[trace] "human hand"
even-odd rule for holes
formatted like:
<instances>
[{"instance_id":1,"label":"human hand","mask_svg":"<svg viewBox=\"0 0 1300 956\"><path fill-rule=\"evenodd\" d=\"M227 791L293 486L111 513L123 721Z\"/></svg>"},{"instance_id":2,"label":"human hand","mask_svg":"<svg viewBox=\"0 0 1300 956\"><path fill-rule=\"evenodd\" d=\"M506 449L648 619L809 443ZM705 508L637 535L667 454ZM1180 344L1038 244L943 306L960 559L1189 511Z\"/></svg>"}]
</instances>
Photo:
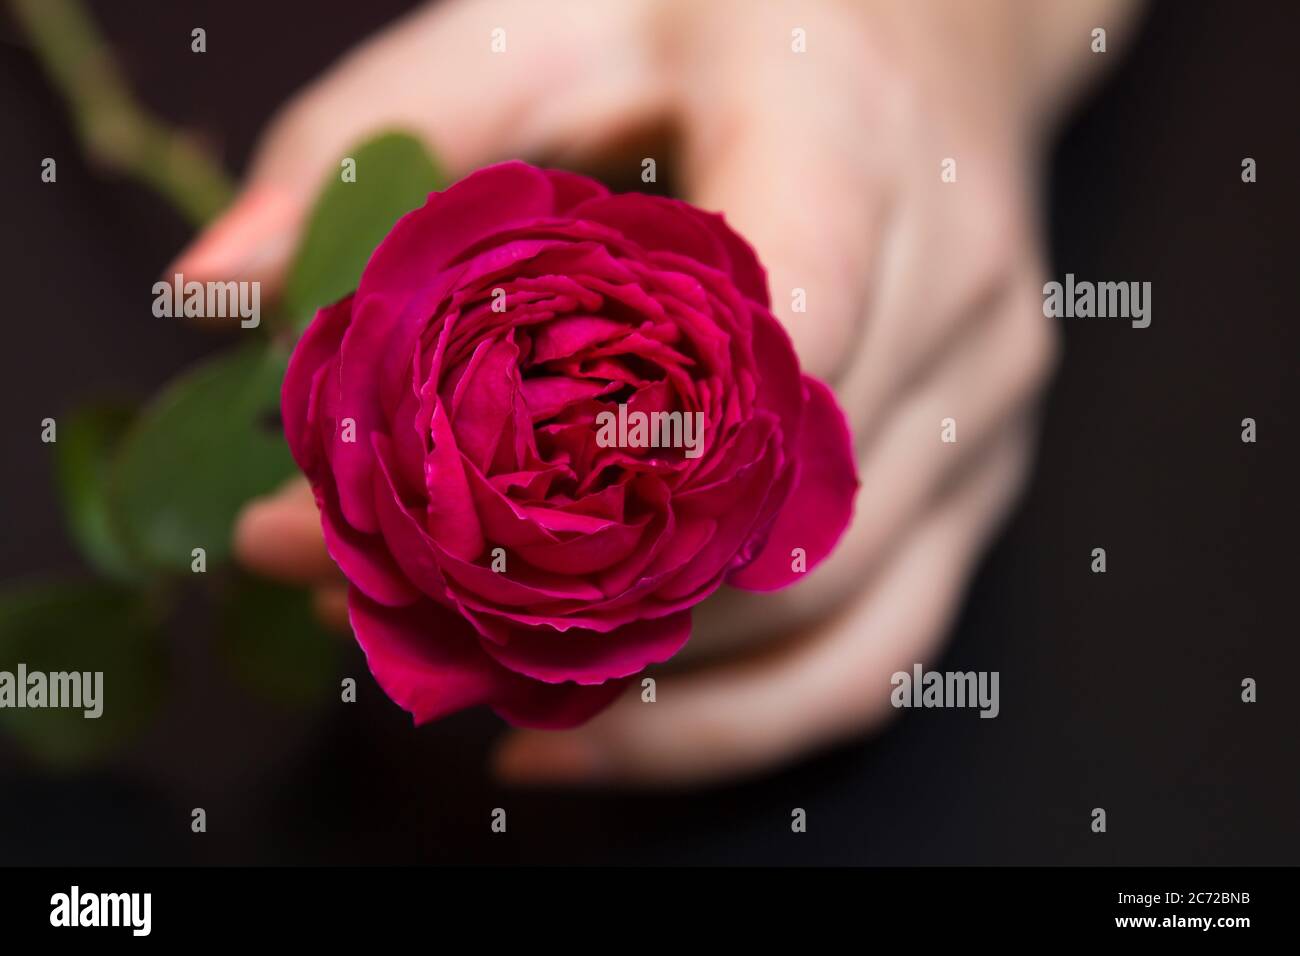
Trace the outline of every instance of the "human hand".
<instances>
[{"instance_id":1,"label":"human hand","mask_svg":"<svg viewBox=\"0 0 1300 956\"><path fill-rule=\"evenodd\" d=\"M1029 16L1018 2L975 5L619 2L596 9L577 0L546 4L464 0L419 11L361 47L286 108L267 135L240 201L175 267L189 276L280 280L313 187L347 146L369 130L396 125L425 134L455 175L513 154L582 163L640 130L676 126L685 199L723 212L768 266L774 310L788 327L807 371L833 384L853 426L862 483L853 524L836 553L799 585L772 595L722 594L696 609L695 656L714 660L664 679L653 708L633 693L581 728L561 733L516 730L498 754L498 768L511 779L673 784L754 771L873 725L888 714L889 675L930 655L954 612L971 569L1023 480L1031 442L1034 404L1052 365L1055 340L1041 309L1042 270L1033 203L1034 156L1052 85L1015 46ZM314 502L300 481L280 497L249 506L237 530L237 551L247 564L270 575L316 585L324 614L343 615L342 580L323 549ZM507 53L491 54L487 38L498 25L507 31ZM791 49L795 27L806 31L807 53ZM942 420L952 419L957 441L942 442ZM956 182L940 177L947 158L956 160ZM765 635L786 639L743 654ZM796 289L803 289L808 311L795 311Z\"/></svg>"}]
</instances>

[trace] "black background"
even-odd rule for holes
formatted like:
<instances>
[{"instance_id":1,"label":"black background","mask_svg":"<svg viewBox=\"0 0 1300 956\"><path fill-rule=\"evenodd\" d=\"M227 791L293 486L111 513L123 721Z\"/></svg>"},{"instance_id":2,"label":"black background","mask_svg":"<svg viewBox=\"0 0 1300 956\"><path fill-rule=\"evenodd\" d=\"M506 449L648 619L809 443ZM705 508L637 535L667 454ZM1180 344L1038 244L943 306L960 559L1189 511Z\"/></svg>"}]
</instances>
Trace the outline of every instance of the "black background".
<instances>
[{"instance_id":1,"label":"black background","mask_svg":"<svg viewBox=\"0 0 1300 956\"><path fill-rule=\"evenodd\" d=\"M685 795L540 792L500 788L484 772L484 756L500 722L469 713L417 731L368 679L360 653L348 646L345 672L359 677L360 702L300 716L248 698L208 667L206 611L191 607L175 624L168 719L116 762L76 777L47 774L0 741L0 863L549 861L676 862L1281 864L1299 861L1295 615L1297 278L1294 224L1300 215L1297 34L1300 18L1290 2L1157 3L1129 57L1068 125L1052 159L1049 204L1054 275L1153 282L1153 325L1142 331L1115 320L1064 320L1065 359L1049 399L1038 471L1023 505L981 569L940 668L1001 671L1001 717L990 722L969 711L913 711L882 733L762 780ZM0 579L79 568L63 530L47 455L34 424L99 394L148 395L190 359L226 344L223 338L152 318L144 293L190 233L153 195L85 166L59 99L3 19L0 262L4 265L0 428L4 428ZM260 128L289 93L407 5L393 0L321 4L96 2L93 6L139 93L161 114L207 135L233 169L243 169ZM187 39L194 24L207 27L209 53L193 57ZM59 157L58 186L39 183L40 159ZM511 832L492 836L488 814L506 807ZM189 809L207 808L209 833L191 834ZM1109 573L1089 573L1091 548L1107 548ZM808 810L808 833L790 833L790 808ZM1258 160L1259 182L1241 183L1242 157ZM1258 680L1259 703L1240 702L1240 681ZM1091 833L1090 810L1107 809L1108 833ZM1258 420L1258 443L1240 442L1241 420Z\"/></svg>"}]
</instances>

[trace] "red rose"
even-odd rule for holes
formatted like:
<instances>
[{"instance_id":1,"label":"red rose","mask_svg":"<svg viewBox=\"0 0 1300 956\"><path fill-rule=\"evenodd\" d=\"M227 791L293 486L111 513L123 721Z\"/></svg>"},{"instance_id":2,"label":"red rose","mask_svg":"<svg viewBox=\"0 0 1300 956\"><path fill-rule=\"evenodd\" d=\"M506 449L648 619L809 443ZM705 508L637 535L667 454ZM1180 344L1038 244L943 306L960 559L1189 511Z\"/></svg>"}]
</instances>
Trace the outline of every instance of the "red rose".
<instances>
[{"instance_id":1,"label":"red rose","mask_svg":"<svg viewBox=\"0 0 1300 956\"><path fill-rule=\"evenodd\" d=\"M313 484L329 551L349 579L351 623L379 685L420 723L483 702L514 724L557 727L580 723L613 700L629 677L679 651L690 634L691 608L724 583L753 590L779 589L799 576L798 550L808 570L829 553L848 523L857 482L847 425L827 386L800 373L790 340L770 311L765 275L750 247L719 217L677 201L636 194L612 195L592 179L513 162L478 171L401 219L370 259L355 294L319 312L296 348L283 386L283 413L292 453Z\"/></svg>"}]
</instances>

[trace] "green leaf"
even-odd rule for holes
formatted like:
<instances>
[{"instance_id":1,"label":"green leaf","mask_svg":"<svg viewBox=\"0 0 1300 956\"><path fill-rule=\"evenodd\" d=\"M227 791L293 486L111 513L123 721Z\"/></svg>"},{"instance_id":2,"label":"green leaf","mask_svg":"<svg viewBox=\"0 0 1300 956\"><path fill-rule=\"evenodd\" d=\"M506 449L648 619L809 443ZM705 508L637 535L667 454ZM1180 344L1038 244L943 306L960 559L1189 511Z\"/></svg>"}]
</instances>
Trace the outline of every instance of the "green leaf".
<instances>
[{"instance_id":1,"label":"green leaf","mask_svg":"<svg viewBox=\"0 0 1300 956\"><path fill-rule=\"evenodd\" d=\"M99 718L86 718L86 700L80 708L34 708L0 707L0 729L36 758L49 765L68 769L106 756L141 730L155 713L164 693L165 663L154 617L142 593L102 582L15 587L0 592L0 673L0 694L8 681L13 693L26 693L27 688L16 687L19 665L24 664L28 675L60 673L99 673Z\"/></svg>"},{"instance_id":2,"label":"green leaf","mask_svg":"<svg viewBox=\"0 0 1300 956\"><path fill-rule=\"evenodd\" d=\"M56 443L55 472L70 533L91 565L106 576L120 580L130 580L138 576L138 569L124 548L110 522L106 491L111 455L131 422L134 412L123 405L94 405L77 409L60 424L60 440Z\"/></svg>"},{"instance_id":3,"label":"green leaf","mask_svg":"<svg viewBox=\"0 0 1300 956\"><path fill-rule=\"evenodd\" d=\"M109 485L110 516L134 555L153 568L190 572L193 548L204 548L209 569L227 559L235 516L247 500L270 492L296 471L278 420L279 392L288 358L281 349L260 342L206 361L174 379L149 405L125 437L113 465Z\"/></svg>"},{"instance_id":4,"label":"green leaf","mask_svg":"<svg viewBox=\"0 0 1300 956\"><path fill-rule=\"evenodd\" d=\"M305 706L323 699L334 686L338 667L340 638L322 627L313 612L310 593L301 589L284 587L259 579L240 576L222 604L219 637L220 654L236 677L253 691L277 702Z\"/></svg>"},{"instance_id":5,"label":"green leaf","mask_svg":"<svg viewBox=\"0 0 1300 956\"><path fill-rule=\"evenodd\" d=\"M446 177L418 140L404 133L386 133L354 147L345 157L355 160L355 182L343 182L341 163L336 163L315 204L287 280L283 302L285 312L298 328L304 327L319 307L333 303L355 289L361 274L372 253L402 215L422 205L430 192L445 188Z\"/></svg>"}]
</instances>

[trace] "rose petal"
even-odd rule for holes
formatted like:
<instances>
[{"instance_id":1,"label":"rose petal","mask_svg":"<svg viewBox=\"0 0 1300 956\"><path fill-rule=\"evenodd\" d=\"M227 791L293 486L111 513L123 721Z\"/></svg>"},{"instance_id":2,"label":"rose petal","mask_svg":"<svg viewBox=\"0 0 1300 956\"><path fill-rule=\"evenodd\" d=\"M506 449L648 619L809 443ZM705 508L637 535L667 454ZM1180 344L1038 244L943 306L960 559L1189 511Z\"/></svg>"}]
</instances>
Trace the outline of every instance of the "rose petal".
<instances>
[{"instance_id":1,"label":"rose petal","mask_svg":"<svg viewBox=\"0 0 1300 956\"><path fill-rule=\"evenodd\" d=\"M756 303L766 308L770 307L767 275L752 247L730 227L723 215L690 207L700 220L710 229L726 248L730 262L729 275L738 289Z\"/></svg>"},{"instance_id":2,"label":"rose petal","mask_svg":"<svg viewBox=\"0 0 1300 956\"><path fill-rule=\"evenodd\" d=\"M576 379L564 376L544 376L526 379L521 383L524 401L534 422L554 417L575 403L605 394L619 387L617 383L602 383L590 380Z\"/></svg>"},{"instance_id":3,"label":"rose petal","mask_svg":"<svg viewBox=\"0 0 1300 956\"><path fill-rule=\"evenodd\" d=\"M379 465L375 480L376 510L383 536L390 552L406 578L427 597L447 601L447 583L437 563L434 543L417 518L405 504L393 481L392 445L383 435L374 435L372 439Z\"/></svg>"},{"instance_id":4,"label":"rose petal","mask_svg":"<svg viewBox=\"0 0 1300 956\"><path fill-rule=\"evenodd\" d=\"M554 204L557 213L566 214L574 207L588 200L610 195L608 189L595 179L563 170L549 169L543 171L554 188L555 197Z\"/></svg>"},{"instance_id":5,"label":"rose petal","mask_svg":"<svg viewBox=\"0 0 1300 956\"><path fill-rule=\"evenodd\" d=\"M393 606L407 605L417 600L421 594L406 578L394 560L383 538L356 530L344 518L335 496L327 485L313 489L321 517L326 550L352 584L377 602Z\"/></svg>"},{"instance_id":6,"label":"rose petal","mask_svg":"<svg viewBox=\"0 0 1300 956\"><path fill-rule=\"evenodd\" d=\"M659 618L635 621L609 633L602 633L576 628L559 631L549 628L513 628L505 642L483 645L486 651L508 669L532 678L550 683L571 680L584 685L595 684L636 674L650 664L663 662L678 652L690 636L691 620L690 611L682 611Z\"/></svg>"},{"instance_id":7,"label":"rose petal","mask_svg":"<svg viewBox=\"0 0 1300 956\"><path fill-rule=\"evenodd\" d=\"M726 272L731 266L726 247L713 229L707 226L689 205L678 200L638 193L627 193L588 200L574 208L571 215L611 226L646 250L670 250L698 260Z\"/></svg>"},{"instance_id":8,"label":"rose petal","mask_svg":"<svg viewBox=\"0 0 1300 956\"><path fill-rule=\"evenodd\" d=\"M359 301L375 291L389 295L416 289L428 282L428 277L453 262L457 256L475 243L514 224L552 214L555 202L555 187L543 171L521 162L513 161L479 169L442 192L431 194L424 205L401 218L373 253L361 277L358 292Z\"/></svg>"},{"instance_id":9,"label":"rose petal","mask_svg":"<svg viewBox=\"0 0 1300 956\"><path fill-rule=\"evenodd\" d=\"M417 726L466 708L487 703L504 719L517 726L559 730L581 724L609 705L625 688L626 682L617 680L586 686L570 683L545 683L531 680L503 668L484 652L466 620L429 600L400 610L382 606L353 589L349 595L349 619L373 676L389 698L411 714Z\"/></svg>"},{"instance_id":10,"label":"rose petal","mask_svg":"<svg viewBox=\"0 0 1300 956\"><path fill-rule=\"evenodd\" d=\"M486 470L506 429L507 419L513 415L513 406L518 387L518 349L511 336L504 339L483 341L475 351L462 378L456 387L451 407L452 428L458 449L481 470Z\"/></svg>"},{"instance_id":11,"label":"rose petal","mask_svg":"<svg viewBox=\"0 0 1300 956\"><path fill-rule=\"evenodd\" d=\"M324 366L333 366L341 341L351 320L352 295L348 295L333 305L320 309L301 337L290 358L281 390L281 412L285 436L295 460L306 474L313 474L319 465L316 440L310 435L308 425L310 405L315 392L313 381Z\"/></svg>"},{"instance_id":12,"label":"rose petal","mask_svg":"<svg viewBox=\"0 0 1300 956\"><path fill-rule=\"evenodd\" d=\"M491 705L494 711L514 726L550 730L566 729L585 723L608 706L624 692L629 682L625 680L613 680L598 685L581 685L573 683L550 684L519 678L514 683L508 695L504 695Z\"/></svg>"},{"instance_id":13,"label":"rose petal","mask_svg":"<svg viewBox=\"0 0 1300 956\"><path fill-rule=\"evenodd\" d=\"M482 552L484 545L483 533L474 508L461 455L443 407L440 403L434 411L431 425L433 449L426 463L426 485L428 493L427 522L431 536L448 551L465 560L472 561Z\"/></svg>"},{"instance_id":14,"label":"rose petal","mask_svg":"<svg viewBox=\"0 0 1300 956\"><path fill-rule=\"evenodd\" d=\"M802 548L806 554L806 568L809 572L832 551L850 522L858 483L851 436L844 416L828 386L806 375L803 380L807 391L798 457L797 480L767 535L766 543L754 561L727 576L729 585L749 590L764 591L782 588L802 576L792 568L792 548Z\"/></svg>"},{"instance_id":15,"label":"rose petal","mask_svg":"<svg viewBox=\"0 0 1300 956\"><path fill-rule=\"evenodd\" d=\"M396 325L391 302L383 296L356 299L351 322L339 348L338 388L334 405L337 430L326 438L326 451L336 478L340 506L349 523L362 532L375 533L378 527L372 496L373 457L370 446L370 434L387 426L380 398L379 382L385 380L375 372L393 352L401 349L392 342Z\"/></svg>"},{"instance_id":16,"label":"rose petal","mask_svg":"<svg viewBox=\"0 0 1300 956\"><path fill-rule=\"evenodd\" d=\"M472 627L458 615L428 600L396 610L374 602L354 587L349 594L349 620L373 675L390 699L411 713L417 726L470 706L487 703L508 688L499 667L482 649Z\"/></svg>"}]
</instances>

